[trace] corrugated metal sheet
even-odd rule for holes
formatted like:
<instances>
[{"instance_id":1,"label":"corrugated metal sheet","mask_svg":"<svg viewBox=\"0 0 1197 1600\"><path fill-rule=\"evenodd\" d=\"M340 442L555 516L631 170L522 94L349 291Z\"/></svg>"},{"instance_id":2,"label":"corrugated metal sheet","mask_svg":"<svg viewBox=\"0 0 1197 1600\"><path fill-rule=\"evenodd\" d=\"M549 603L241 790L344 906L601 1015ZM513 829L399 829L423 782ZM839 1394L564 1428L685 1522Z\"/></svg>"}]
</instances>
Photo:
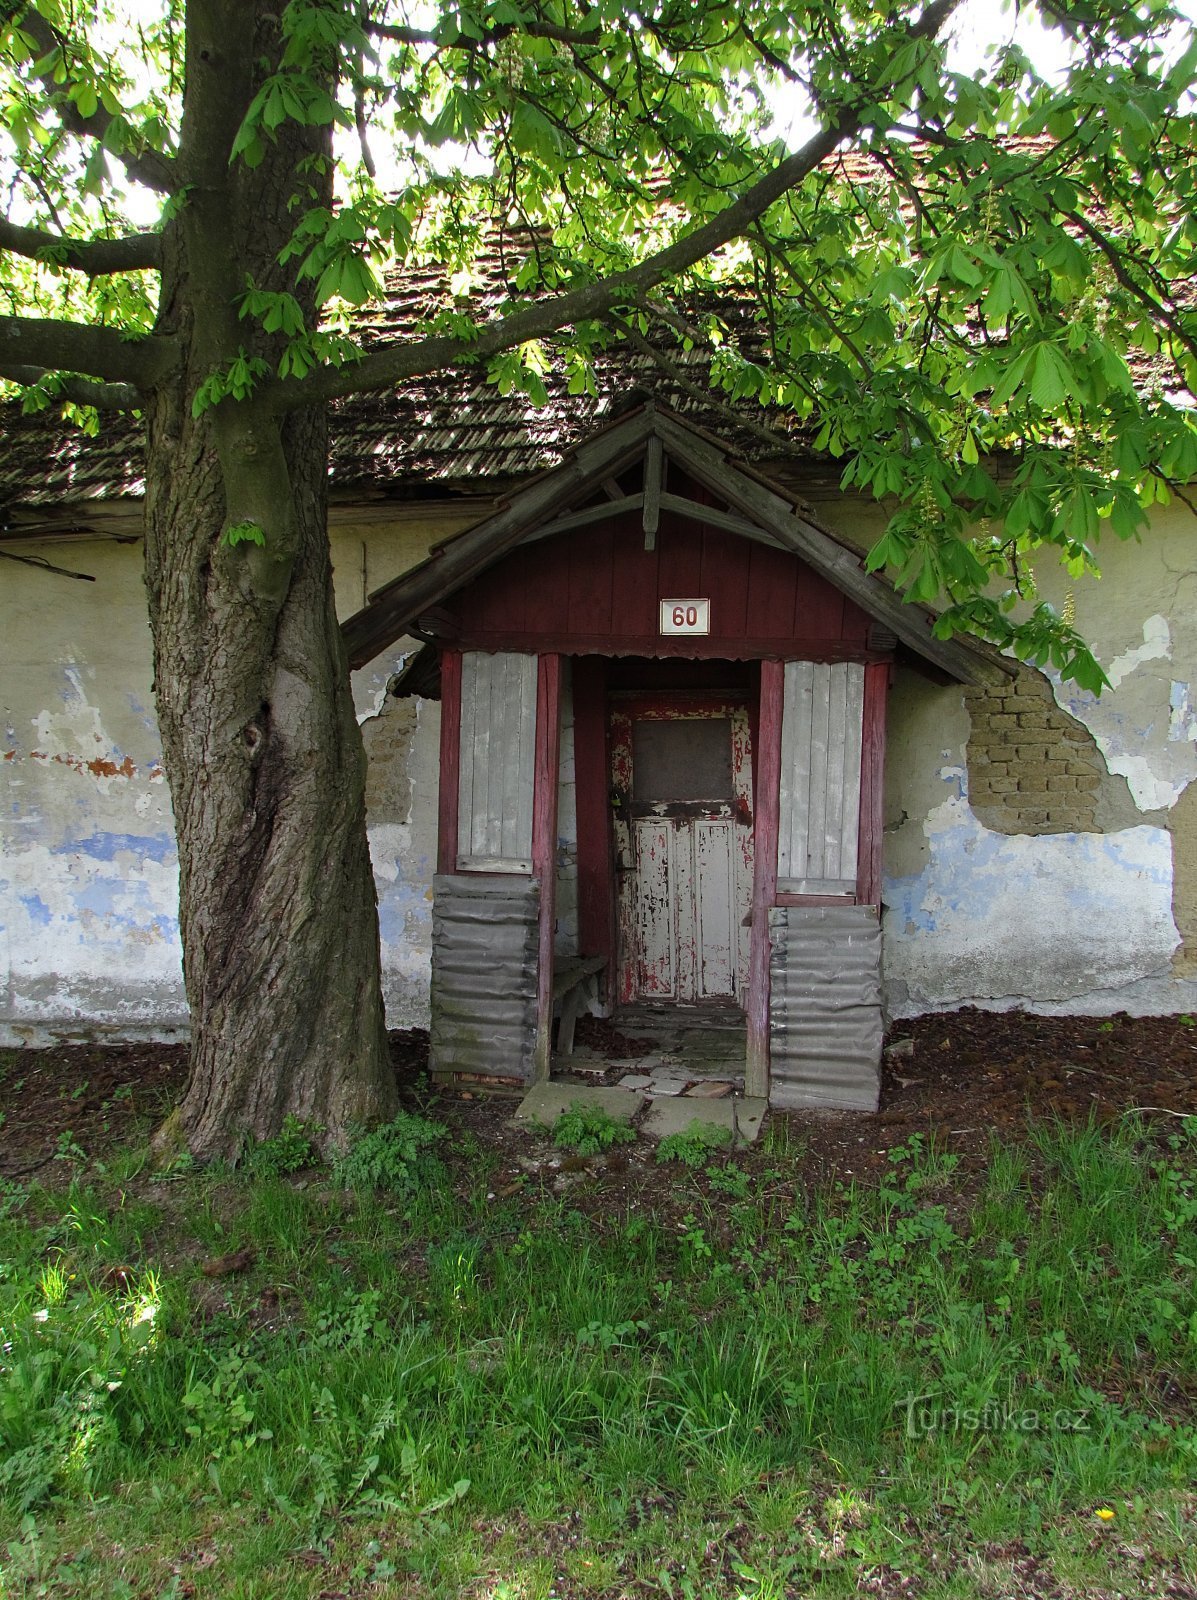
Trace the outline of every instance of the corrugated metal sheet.
<instances>
[{"instance_id":1,"label":"corrugated metal sheet","mask_svg":"<svg viewBox=\"0 0 1197 1600\"><path fill-rule=\"evenodd\" d=\"M855 893L857 877L864 671L860 663L844 662L830 664L798 661L785 665L781 760L778 874L778 888L787 892L815 894Z\"/></svg>"},{"instance_id":2,"label":"corrugated metal sheet","mask_svg":"<svg viewBox=\"0 0 1197 1600\"><path fill-rule=\"evenodd\" d=\"M458 869L526 874L531 872L537 681L537 659L534 655L503 652L493 654L471 651L462 656L458 848Z\"/></svg>"},{"instance_id":3,"label":"corrugated metal sheet","mask_svg":"<svg viewBox=\"0 0 1197 1600\"><path fill-rule=\"evenodd\" d=\"M430 1056L432 1071L530 1078L536 1020L539 888L537 880L496 879L461 875L437 875L434 881Z\"/></svg>"},{"instance_id":4,"label":"corrugated metal sheet","mask_svg":"<svg viewBox=\"0 0 1197 1600\"><path fill-rule=\"evenodd\" d=\"M818 1106L869 1111L878 1109L883 1031L880 986L881 934L876 908L866 906L802 906L770 910L772 949L770 972L770 1103L780 1107Z\"/></svg>"}]
</instances>

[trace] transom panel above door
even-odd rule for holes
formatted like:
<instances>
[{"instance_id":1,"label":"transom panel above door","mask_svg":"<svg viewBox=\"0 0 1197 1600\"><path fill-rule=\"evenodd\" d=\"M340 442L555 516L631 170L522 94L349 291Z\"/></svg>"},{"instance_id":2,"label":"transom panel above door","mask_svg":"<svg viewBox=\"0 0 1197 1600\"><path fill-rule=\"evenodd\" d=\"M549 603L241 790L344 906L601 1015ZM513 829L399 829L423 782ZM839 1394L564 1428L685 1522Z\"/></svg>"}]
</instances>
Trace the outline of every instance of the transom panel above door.
<instances>
[{"instance_id":1,"label":"transom panel above door","mask_svg":"<svg viewBox=\"0 0 1197 1600\"><path fill-rule=\"evenodd\" d=\"M612 799L617 881L618 959L617 993L621 1003L742 1004L747 984L753 861L751 736L746 704L721 698L655 694L614 698L611 707Z\"/></svg>"}]
</instances>

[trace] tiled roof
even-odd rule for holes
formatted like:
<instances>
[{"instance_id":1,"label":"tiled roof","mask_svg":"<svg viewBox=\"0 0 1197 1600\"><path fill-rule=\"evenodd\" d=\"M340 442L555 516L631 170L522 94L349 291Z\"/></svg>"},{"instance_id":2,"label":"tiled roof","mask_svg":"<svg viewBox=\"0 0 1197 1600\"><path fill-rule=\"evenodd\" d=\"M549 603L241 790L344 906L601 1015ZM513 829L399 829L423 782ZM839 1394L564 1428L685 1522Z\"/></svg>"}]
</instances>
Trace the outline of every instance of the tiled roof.
<instances>
[{"instance_id":1,"label":"tiled roof","mask_svg":"<svg viewBox=\"0 0 1197 1600\"><path fill-rule=\"evenodd\" d=\"M333 405L330 478L334 495L413 497L495 490L553 467L593 429L650 398L720 437L737 457L751 463L810 455L809 438L793 418L771 414L752 400L732 404L709 391L709 355L698 349L682 350L669 334L667 371L645 351L616 345L595 358L595 394L571 395L564 361L556 358L542 378L549 398L540 407L521 391L504 395L478 371L447 371L406 383L394 391L353 397ZM0 408L0 515L70 503L134 500L144 494L144 465L140 426L136 420L113 414L102 417L99 437L89 438L48 412L27 418L13 405ZM444 266L392 271L381 302L356 313L353 332L367 349L413 337L430 317L452 303ZM472 316L497 315L518 269L531 250L531 234L517 232L493 238L473 270L469 301ZM846 154L833 158L842 175L854 182L878 181L878 169L865 156ZM1168 387L1164 358L1138 361L1133 375L1143 389ZM729 321L745 321L743 300L730 297L716 309ZM742 345L750 350L754 338L745 327Z\"/></svg>"},{"instance_id":2,"label":"tiled roof","mask_svg":"<svg viewBox=\"0 0 1197 1600\"><path fill-rule=\"evenodd\" d=\"M331 488L342 495L386 493L410 496L435 484L445 494L517 480L559 464L568 450L605 421L652 397L722 436L742 459L757 460L786 451L786 431L779 425L775 452L759 434L765 415L754 400L732 408L714 396L702 405L645 353L620 347L598 355L594 394L571 395L564 362L556 358L543 378L549 401L541 406L520 391L504 395L476 371L449 371L406 383L396 391L358 396L334 404L331 433ZM144 492L143 450L138 422L120 415L104 415L99 436L91 439L48 413L26 417L12 404L0 410L0 506L11 508L140 497ZM391 284L398 291L362 323L363 343L378 345L427 313L409 287ZM690 383L706 391L709 358L700 351L681 352L674 348L668 358Z\"/></svg>"}]
</instances>

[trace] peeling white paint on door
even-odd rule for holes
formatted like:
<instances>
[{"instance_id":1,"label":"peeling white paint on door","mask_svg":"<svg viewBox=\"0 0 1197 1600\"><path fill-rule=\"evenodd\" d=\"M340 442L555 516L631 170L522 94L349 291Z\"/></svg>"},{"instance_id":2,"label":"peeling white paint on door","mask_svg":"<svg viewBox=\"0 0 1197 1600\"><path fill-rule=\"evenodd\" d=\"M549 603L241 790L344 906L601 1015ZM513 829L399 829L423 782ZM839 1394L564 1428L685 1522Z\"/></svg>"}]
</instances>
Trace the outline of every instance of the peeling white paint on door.
<instances>
[{"instance_id":1,"label":"peeling white paint on door","mask_svg":"<svg viewBox=\"0 0 1197 1600\"><path fill-rule=\"evenodd\" d=\"M748 915L751 905L753 859L751 742L747 708L739 704L689 705L684 697L661 696L612 706L611 753L615 799L614 824L620 952L618 990L621 1001L691 1002L740 1000L746 989L748 966ZM639 788L635 730L650 724L683 735L655 775L673 798ZM700 725L710 729L713 741L694 742L685 732ZM685 745L704 753L678 766L678 754ZM717 759L722 740L724 768Z\"/></svg>"}]
</instances>

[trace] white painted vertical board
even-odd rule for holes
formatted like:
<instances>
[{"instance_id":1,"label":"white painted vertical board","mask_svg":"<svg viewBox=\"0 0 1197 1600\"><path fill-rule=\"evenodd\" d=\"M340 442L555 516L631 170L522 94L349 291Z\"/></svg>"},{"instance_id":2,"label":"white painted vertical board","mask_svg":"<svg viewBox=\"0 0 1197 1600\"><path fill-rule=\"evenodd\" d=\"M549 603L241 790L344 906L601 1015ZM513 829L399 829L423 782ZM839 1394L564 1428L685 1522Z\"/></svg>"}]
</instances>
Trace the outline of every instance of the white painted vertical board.
<instances>
[{"instance_id":1,"label":"white painted vertical board","mask_svg":"<svg viewBox=\"0 0 1197 1600\"><path fill-rule=\"evenodd\" d=\"M856 892L863 715L864 666L858 662L822 663L795 661L786 663L784 672L778 862L778 889L787 892L851 896Z\"/></svg>"},{"instance_id":2,"label":"white painted vertical board","mask_svg":"<svg viewBox=\"0 0 1197 1600\"><path fill-rule=\"evenodd\" d=\"M465 652L462 658L460 768L457 866L459 870L531 873L536 724L537 658L532 654Z\"/></svg>"},{"instance_id":3,"label":"white painted vertical board","mask_svg":"<svg viewBox=\"0 0 1197 1600\"><path fill-rule=\"evenodd\" d=\"M668 819L649 817L633 819L633 836L637 875L635 910L639 993L646 998L677 998L677 975L675 921L677 899L674 858L674 828Z\"/></svg>"},{"instance_id":4,"label":"white painted vertical board","mask_svg":"<svg viewBox=\"0 0 1197 1600\"><path fill-rule=\"evenodd\" d=\"M736 961L738 944L733 879L733 855L734 829L729 820L697 820L693 827L695 878L696 921L697 995L700 999L731 998L736 992Z\"/></svg>"}]
</instances>

